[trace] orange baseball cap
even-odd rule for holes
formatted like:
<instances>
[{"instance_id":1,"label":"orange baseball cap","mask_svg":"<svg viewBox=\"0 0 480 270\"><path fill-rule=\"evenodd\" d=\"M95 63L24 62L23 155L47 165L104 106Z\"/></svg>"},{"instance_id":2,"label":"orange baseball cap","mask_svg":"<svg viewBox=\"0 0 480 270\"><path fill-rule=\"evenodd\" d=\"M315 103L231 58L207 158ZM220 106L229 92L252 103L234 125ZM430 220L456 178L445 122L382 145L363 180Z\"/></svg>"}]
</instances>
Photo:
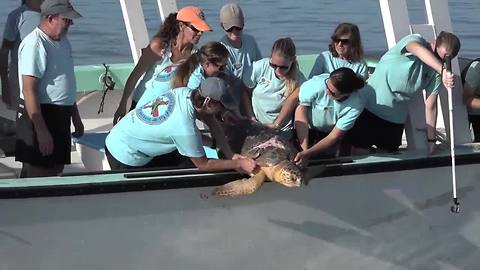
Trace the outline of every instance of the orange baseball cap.
<instances>
[{"instance_id":1,"label":"orange baseball cap","mask_svg":"<svg viewBox=\"0 0 480 270\"><path fill-rule=\"evenodd\" d=\"M188 6L179 10L177 14L176 19L183 22L189 23L194 27L200 31L212 31L211 27L209 26L205 20L205 17L203 11L199 8L195 6Z\"/></svg>"}]
</instances>

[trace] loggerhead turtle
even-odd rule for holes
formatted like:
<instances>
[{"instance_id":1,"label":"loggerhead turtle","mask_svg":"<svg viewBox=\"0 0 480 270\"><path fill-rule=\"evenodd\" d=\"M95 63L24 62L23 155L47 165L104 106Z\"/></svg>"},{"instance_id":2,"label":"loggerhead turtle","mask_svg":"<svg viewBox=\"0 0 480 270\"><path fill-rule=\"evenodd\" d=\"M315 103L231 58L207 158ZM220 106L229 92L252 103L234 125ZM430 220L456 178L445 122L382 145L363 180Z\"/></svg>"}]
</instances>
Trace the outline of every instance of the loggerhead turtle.
<instances>
[{"instance_id":1,"label":"loggerhead turtle","mask_svg":"<svg viewBox=\"0 0 480 270\"><path fill-rule=\"evenodd\" d=\"M233 151L242 155L255 159L259 166L254 172L252 177L234 181L218 187L213 190L212 194L218 196L226 196L230 197L251 194L258 190L264 181L268 179L288 187L300 187L303 178L303 174L299 167L295 165L292 161L297 152L294 146L287 140L279 136L279 131L257 123L253 123L248 120L241 120L233 126L224 126L225 133L227 140Z\"/></svg>"}]
</instances>

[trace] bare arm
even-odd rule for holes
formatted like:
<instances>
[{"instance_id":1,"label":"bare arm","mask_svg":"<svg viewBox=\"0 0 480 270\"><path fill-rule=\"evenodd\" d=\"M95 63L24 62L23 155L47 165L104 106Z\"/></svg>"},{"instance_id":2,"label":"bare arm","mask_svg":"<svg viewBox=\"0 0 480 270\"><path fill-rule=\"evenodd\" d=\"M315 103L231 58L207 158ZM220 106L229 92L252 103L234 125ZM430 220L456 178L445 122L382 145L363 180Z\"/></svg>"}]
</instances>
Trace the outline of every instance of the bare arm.
<instances>
[{"instance_id":1,"label":"bare arm","mask_svg":"<svg viewBox=\"0 0 480 270\"><path fill-rule=\"evenodd\" d=\"M127 102L129 97L131 96L138 81L155 63L157 61L161 59L163 53L161 49L158 44L158 41L152 40L151 44L147 47L142 50L142 54L139 60L130 74L126 82L124 90L118 107L114 115L113 124L115 124L126 114L127 110Z\"/></svg>"},{"instance_id":2,"label":"bare arm","mask_svg":"<svg viewBox=\"0 0 480 270\"><path fill-rule=\"evenodd\" d=\"M40 152L44 155L48 155L52 153L54 145L53 140L42 115L40 105L37 94L38 78L31 76L26 75L22 75L23 89L22 89L24 97L25 109L27 113L33 124L36 133Z\"/></svg>"},{"instance_id":3,"label":"bare arm","mask_svg":"<svg viewBox=\"0 0 480 270\"><path fill-rule=\"evenodd\" d=\"M475 109L480 109L480 98L476 98L474 95L474 93L475 89L467 83L464 84L463 99L464 103L468 108Z\"/></svg>"},{"instance_id":4,"label":"bare arm","mask_svg":"<svg viewBox=\"0 0 480 270\"><path fill-rule=\"evenodd\" d=\"M225 136L223 128L221 126L215 117L216 116L210 115L206 115L208 116L203 116L202 119L209 127L213 137L214 137L217 142L218 147L221 149L224 154L226 158L230 159L232 158L234 154L227 142Z\"/></svg>"},{"instance_id":5,"label":"bare arm","mask_svg":"<svg viewBox=\"0 0 480 270\"><path fill-rule=\"evenodd\" d=\"M244 158L231 160L215 159L209 159L204 156L202 157L191 157L190 159L199 170L204 171L213 171L232 170L230 169L236 170L241 173L251 175L256 166L255 161L249 158Z\"/></svg>"},{"instance_id":6,"label":"bare arm","mask_svg":"<svg viewBox=\"0 0 480 270\"><path fill-rule=\"evenodd\" d=\"M298 104L299 91L299 87L297 87L288 97L285 101L281 109L279 114L275 120L273 124L274 127L282 127L284 123L290 119L296 108Z\"/></svg>"},{"instance_id":7,"label":"bare arm","mask_svg":"<svg viewBox=\"0 0 480 270\"><path fill-rule=\"evenodd\" d=\"M304 166L309 158L318 154L324 152L335 145L344 135L346 132L334 126L334 129L323 139L318 142L310 148L298 153L294 160L297 165Z\"/></svg>"},{"instance_id":8,"label":"bare arm","mask_svg":"<svg viewBox=\"0 0 480 270\"><path fill-rule=\"evenodd\" d=\"M8 73L8 59L10 52L14 45L14 42L4 39L2 45L0 49L0 76L2 88L2 98L4 102L8 103L10 94L8 90L9 86Z\"/></svg>"},{"instance_id":9,"label":"bare arm","mask_svg":"<svg viewBox=\"0 0 480 270\"><path fill-rule=\"evenodd\" d=\"M431 139L435 138L436 134L436 130L437 110L437 96L435 95L432 95L428 96L425 102L427 130L427 131L428 138L432 138Z\"/></svg>"},{"instance_id":10,"label":"bare arm","mask_svg":"<svg viewBox=\"0 0 480 270\"><path fill-rule=\"evenodd\" d=\"M437 59L433 53L430 50L419 43L415 41L409 42L406 46L407 51L418 57L421 61L429 66L433 69L439 74L443 73L442 72L442 65L441 61Z\"/></svg>"},{"instance_id":11,"label":"bare arm","mask_svg":"<svg viewBox=\"0 0 480 270\"><path fill-rule=\"evenodd\" d=\"M413 42L408 43L406 47L407 51L413 54L418 57L421 61L429 66L438 73L442 75L442 82L446 88L453 88L454 80L452 72L442 72L443 66L441 61L427 48L415 41L411 41Z\"/></svg>"},{"instance_id":12,"label":"bare arm","mask_svg":"<svg viewBox=\"0 0 480 270\"><path fill-rule=\"evenodd\" d=\"M295 128L298 140L299 140L302 150L306 150L308 147L309 139L308 135L309 129L307 115L308 107L301 105L299 105L296 110L295 113Z\"/></svg>"},{"instance_id":13,"label":"bare arm","mask_svg":"<svg viewBox=\"0 0 480 270\"><path fill-rule=\"evenodd\" d=\"M241 97L242 105L244 109L245 113L248 118L249 119L253 119L255 118L253 110L251 101L252 95L251 96L252 90L247 87L242 83L241 86Z\"/></svg>"}]
</instances>

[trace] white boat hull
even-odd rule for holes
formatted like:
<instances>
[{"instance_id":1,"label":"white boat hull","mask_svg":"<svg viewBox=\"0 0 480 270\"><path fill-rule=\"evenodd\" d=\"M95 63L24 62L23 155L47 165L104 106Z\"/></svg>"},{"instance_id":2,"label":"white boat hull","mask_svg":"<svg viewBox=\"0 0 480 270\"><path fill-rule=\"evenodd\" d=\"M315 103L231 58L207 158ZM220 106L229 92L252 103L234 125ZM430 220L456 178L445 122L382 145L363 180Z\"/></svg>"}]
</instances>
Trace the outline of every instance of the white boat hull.
<instances>
[{"instance_id":1,"label":"white boat hull","mask_svg":"<svg viewBox=\"0 0 480 270\"><path fill-rule=\"evenodd\" d=\"M260 191L251 196L229 199L205 196L211 187L75 196L0 200L1 217L0 228L0 269L7 269L209 269L423 269L478 269L480 230L480 170L477 164L457 166L458 195L461 203L461 214L450 214L451 196L451 167L446 167L320 178L313 179L308 185L297 189L289 189L273 183L266 183Z\"/></svg>"}]
</instances>

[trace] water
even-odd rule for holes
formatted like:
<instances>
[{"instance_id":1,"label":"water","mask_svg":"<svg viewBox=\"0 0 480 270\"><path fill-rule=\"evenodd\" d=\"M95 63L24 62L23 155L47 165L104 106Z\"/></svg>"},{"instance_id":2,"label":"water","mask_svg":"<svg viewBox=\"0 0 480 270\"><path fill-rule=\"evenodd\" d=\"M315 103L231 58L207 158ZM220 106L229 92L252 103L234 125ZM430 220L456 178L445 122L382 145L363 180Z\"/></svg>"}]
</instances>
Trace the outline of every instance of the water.
<instances>
[{"instance_id":1,"label":"water","mask_svg":"<svg viewBox=\"0 0 480 270\"><path fill-rule=\"evenodd\" d=\"M288 36L292 37L300 54L315 53L326 50L329 42L329 38L336 25L341 22L352 22L359 26L364 47L367 52L385 51L387 47L378 0L305 0L301 1L271 0L238 0L246 16L246 26L245 31L255 36L264 56L268 55L272 44L279 37ZM128 41L118 0L73 0L74 6L85 17L75 21L75 25L71 27L69 35L73 47L75 64L119 63L132 61ZM476 48L480 38L480 0L450 0L449 4L454 32L459 36L462 42L462 49L459 54L466 57L478 57L480 53ZM219 17L218 12L222 5L229 1L220 0L198 1L178 0L177 4L179 8L188 5L198 5L203 8L208 22L214 28L213 32L204 34L201 43L212 40L218 40L223 33L219 26ZM156 0L143 0L144 11L150 35L155 33L160 23L158 9ZM426 23L424 0L408 0L411 20L415 23ZM0 5L0 29L3 30L7 14L13 9L20 4L20 0L1 0Z\"/></svg>"}]
</instances>

